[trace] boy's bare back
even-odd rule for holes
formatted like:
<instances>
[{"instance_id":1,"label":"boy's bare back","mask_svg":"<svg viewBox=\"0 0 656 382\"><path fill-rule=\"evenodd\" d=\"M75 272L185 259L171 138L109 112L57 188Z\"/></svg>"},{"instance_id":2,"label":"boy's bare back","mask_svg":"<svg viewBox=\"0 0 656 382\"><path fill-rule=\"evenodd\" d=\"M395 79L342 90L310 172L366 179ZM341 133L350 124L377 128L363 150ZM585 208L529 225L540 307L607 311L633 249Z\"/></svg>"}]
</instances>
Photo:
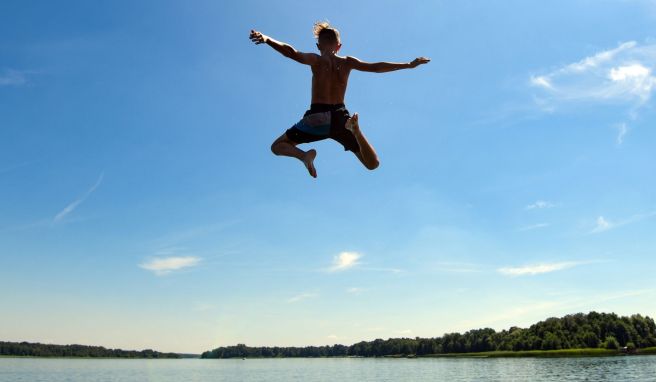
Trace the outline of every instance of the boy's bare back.
<instances>
[{"instance_id":1,"label":"boy's bare back","mask_svg":"<svg viewBox=\"0 0 656 382\"><path fill-rule=\"evenodd\" d=\"M345 94L347 88L349 75L351 70L347 63L347 58L335 55L329 56L317 56L316 62L311 65L312 73L312 103L337 104L344 103Z\"/></svg>"},{"instance_id":2,"label":"boy's bare back","mask_svg":"<svg viewBox=\"0 0 656 382\"><path fill-rule=\"evenodd\" d=\"M312 80L312 103L316 103L337 104L344 103L345 95L351 70L356 69L366 71L379 72L390 71L380 65L365 63L354 57L349 56L343 57L335 54L331 55L314 55L317 56L316 63L311 65L313 75ZM422 57L417 59L411 63L407 64L409 68L415 67L421 64L429 62L430 60ZM401 69L396 67L394 70Z\"/></svg>"}]
</instances>

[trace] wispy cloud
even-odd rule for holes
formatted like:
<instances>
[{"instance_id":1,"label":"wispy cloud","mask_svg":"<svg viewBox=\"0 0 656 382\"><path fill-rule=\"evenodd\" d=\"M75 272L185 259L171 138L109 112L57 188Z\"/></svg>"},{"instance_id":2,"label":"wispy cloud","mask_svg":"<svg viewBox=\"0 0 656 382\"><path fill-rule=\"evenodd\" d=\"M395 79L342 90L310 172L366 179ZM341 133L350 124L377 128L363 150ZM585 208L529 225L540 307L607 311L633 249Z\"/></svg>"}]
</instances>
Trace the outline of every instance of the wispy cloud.
<instances>
[{"instance_id":1,"label":"wispy cloud","mask_svg":"<svg viewBox=\"0 0 656 382\"><path fill-rule=\"evenodd\" d=\"M405 270L403 269L398 268L374 267L360 267L362 268L357 268L365 271L382 272L386 272L394 274L400 274L405 272Z\"/></svg>"},{"instance_id":2,"label":"wispy cloud","mask_svg":"<svg viewBox=\"0 0 656 382\"><path fill-rule=\"evenodd\" d=\"M216 305L204 302L195 302L193 306L193 310L197 312L204 312L211 311L216 309Z\"/></svg>"},{"instance_id":3,"label":"wispy cloud","mask_svg":"<svg viewBox=\"0 0 656 382\"><path fill-rule=\"evenodd\" d=\"M599 216L596 221L596 226L592 229L591 233L597 233L601 232L606 231L616 226L612 223L602 216Z\"/></svg>"},{"instance_id":4,"label":"wispy cloud","mask_svg":"<svg viewBox=\"0 0 656 382\"><path fill-rule=\"evenodd\" d=\"M357 294L361 294L365 289L360 287L351 287L346 290L347 293L357 295Z\"/></svg>"},{"instance_id":5,"label":"wispy cloud","mask_svg":"<svg viewBox=\"0 0 656 382\"><path fill-rule=\"evenodd\" d=\"M536 223L538 224L534 224L526 226L525 226L518 228L518 231L522 232L535 230L538 229L549 227L551 225L548 223Z\"/></svg>"},{"instance_id":6,"label":"wispy cloud","mask_svg":"<svg viewBox=\"0 0 656 382\"><path fill-rule=\"evenodd\" d=\"M627 133L628 133L629 129L626 123L622 123L615 125L615 127L618 131L617 140L616 140L618 145L619 145L623 144L624 138Z\"/></svg>"},{"instance_id":7,"label":"wispy cloud","mask_svg":"<svg viewBox=\"0 0 656 382\"><path fill-rule=\"evenodd\" d=\"M519 276L534 275L554 272L571 268L583 264L580 262L557 262L555 263L544 263L514 267L502 267L497 270L500 274L511 276Z\"/></svg>"},{"instance_id":8,"label":"wispy cloud","mask_svg":"<svg viewBox=\"0 0 656 382\"><path fill-rule=\"evenodd\" d=\"M229 220L216 222L194 226L168 233L165 235L152 239L152 244L156 246L165 248L170 247L175 247L186 242L197 240L200 237L204 237L216 234L240 222L237 218L233 220Z\"/></svg>"},{"instance_id":9,"label":"wispy cloud","mask_svg":"<svg viewBox=\"0 0 656 382\"><path fill-rule=\"evenodd\" d=\"M532 317L531 322L535 318L544 319L544 316L551 314L551 312L562 307L563 303L559 301L533 301L512 307L493 315L482 315L473 319L461 322L458 326L467 331L473 327L484 327L501 323L505 326L510 325L518 325L518 320L522 318Z\"/></svg>"},{"instance_id":10,"label":"wispy cloud","mask_svg":"<svg viewBox=\"0 0 656 382\"><path fill-rule=\"evenodd\" d=\"M364 329L365 331L372 332L379 332L387 330L387 328L381 326L377 326L375 327L368 327Z\"/></svg>"},{"instance_id":11,"label":"wispy cloud","mask_svg":"<svg viewBox=\"0 0 656 382\"><path fill-rule=\"evenodd\" d=\"M185 257L173 257L155 258L138 265L142 268L154 272L156 275L161 276L171 273L171 272L185 268L196 266L201 260L200 258L192 256L187 256Z\"/></svg>"},{"instance_id":12,"label":"wispy cloud","mask_svg":"<svg viewBox=\"0 0 656 382\"><path fill-rule=\"evenodd\" d=\"M0 174L7 173L28 165L32 163L32 161L28 161L24 162L11 165L4 166L0 166Z\"/></svg>"},{"instance_id":13,"label":"wispy cloud","mask_svg":"<svg viewBox=\"0 0 656 382\"><path fill-rule=\"evenodd\" d=\"M318 297L318 294L316 293L305 292L294 296L290 298L285 302L290 303L295 303L303 301L309 299Z\"/></svg>"},{"instance_id":14,"label":"wispy cloud","mask_svg":"<svg viewBox=\"0 0 656 382\"><path fill-rule=\"evenodd\" d=\"M651 212L638 214L632 216L628 218L615 221L611 221L603 216L596 217L595 225L590 232L591 234L595 234L607 231L623 226L654 217L656 216L656 210Z\"/></svg>"},{"instance_id":15,"label":"wispy cloud","mask_svg":"<svg viewBox=\"0 0 656 382\"><path fill-rule=\"evenodd\" d=\"M342 271L353 268L359 264L359 261L362 255L356 252L342 252L338 255L333 258L333 265L329 269L330 272Z\"/></svg>"},{"instance_id":16,"label":"wispy cloud","mask_svg":"<svg viewBox=\"0 0 656 382\"><path fill-rule=\"evenodd\" d=\"M93 186L83 195L69 204L62 210L53 218L53 222L57 223L61 221L68 215L71 213L81 204L99 187L102 182L104 177L102 172L99 177Z\"/></svg>"},{"instance_id":17,"label":"wispy cloud","mask_svg":"<svg viewBox=\"0 0 656 382\"><path fill-rule=\"evenodd\" d=\"M537 200L536 202L528 205L524 208L527 210L543 209L552 208L556 206L556 204L552 202L541 200Z\"/></svg>"},{"instance_id":18,"label":"wispy cloud","mask_svg":"<svg viewBox=\"0 0 656 382\"><path fill-rule=\"evenodd\" d=\"M578 292L574 293L573 297L559 296L558 300L546 301L518 302L516 306L510 308L495 315L482 315L471 320L467 320L460 323L459 330L468 330L474 327L502 327L530 325L538 320L542 320L546 317L559 315L576 311L599 310L599 304L609 301L624 299L647 295L654 294L655 290L651 289L644 289L640 290L631 290L607 292L589 295Z\"/></svg>"},{"instance_id":19,"label":"wispy cloud","mask_svg":"<svg viewBox=\"0 0 656 382\"><path fill-rule=\"evenodd\" d=\"M636 119L639 110L650 101L656 89L656 77L652 71L656 64L656 44L640 44L635 41L630 41L621 44L616 48L602 51L543 74L530 76L529 85L537 91L534 95L535 105L540 109L547 112L554 112L562 106L585 103L594 104L608 104L625 105L629 119ZM618 144L621 144L628 130L625 123L619 125Z\"/></svg>"},{"instance_id":20,"label":"wispy cloud","mask_svg":"<svg viewBox=\"0 0 656 382\"><path fill-rule=\"evenodd\" d=\"M460 262L438 262L432 270L439 272L456 273L478 273L483 271L479 265L475 264Z\"/></svg>"},{"instance_id":21,"label":"wispy cloud","mask_svg":"<svg viewBox=\"0 0 656 382\"><path fill-rule=\"evenodd\" d=\"M642 104L648 101L656 87L656 78L652 74L652 68L655 62L656 54L656 45L640 45L634 41L622 43L616 48L600 52L576 62L564 66L548 73L530 77L530 84L544 92L539 99L553 103L579 101L615 101Z\"/></svg>"},{"instance_id":22,"label":"wispy cloud","mask_svg":"<svg viewBox=\"0 0 656 382\"><path fill-rule=\"evenodd\" d=\"M22 71L10 69L4 69L0 74L0 86L21 86L27 84L28 80L26 75L31 71Z\"/></svg>"},{"instance_id":23,"label":"wispy cloud","mask_svg":"<svg viewBox=\"0 0 656 382\"><path fill-rule=\"evenodd\" d=\"M656 291L653 289L639 289L637 290L632 290L618 291L597 295L594 300L596 302L603 302L634 297L643 295L648 294L652 294Z\"/></svg>"}]
</instances>

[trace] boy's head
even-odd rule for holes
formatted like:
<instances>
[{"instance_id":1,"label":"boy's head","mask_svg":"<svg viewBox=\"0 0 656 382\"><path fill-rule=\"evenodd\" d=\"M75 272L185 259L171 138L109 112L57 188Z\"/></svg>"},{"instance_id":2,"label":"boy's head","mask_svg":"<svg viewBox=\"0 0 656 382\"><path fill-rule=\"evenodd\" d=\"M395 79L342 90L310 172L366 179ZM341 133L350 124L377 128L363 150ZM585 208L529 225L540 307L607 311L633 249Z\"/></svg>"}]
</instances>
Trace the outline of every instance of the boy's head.
<instances>
[{"instance_id":1,"label":"boy's head","mask_svg":"<svg viewBox=\"0 0 656 382\"><path fill-rule=\"evenodd\" d=\"M325 52L330 53L337 53L341 47L340 35L338 29L332 28L328 22L316 22L313 29L314 35L318 40L317 46L319 50L323 53Z\"/></svg>"}]
</instances>

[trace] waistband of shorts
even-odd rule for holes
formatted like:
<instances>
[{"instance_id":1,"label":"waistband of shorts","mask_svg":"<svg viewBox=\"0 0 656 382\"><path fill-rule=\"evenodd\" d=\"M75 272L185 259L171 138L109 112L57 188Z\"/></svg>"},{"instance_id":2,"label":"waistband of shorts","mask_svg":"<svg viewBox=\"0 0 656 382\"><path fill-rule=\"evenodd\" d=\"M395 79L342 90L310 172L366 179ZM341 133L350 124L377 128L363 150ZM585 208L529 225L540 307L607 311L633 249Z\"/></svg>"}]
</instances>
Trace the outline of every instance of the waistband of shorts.
<instances>
[{"instance_id":1,"label":"waistband of shorts","mask_svg":"<svg viewBox=\"0 0 656 382\"><path fill-rule=\"evenodd\" d=\"M310 110L313 111L331 111L340 109L345 108L345 104L343 103L335 104L313 103L310 106Z\"/></svg>"}]
</instances>

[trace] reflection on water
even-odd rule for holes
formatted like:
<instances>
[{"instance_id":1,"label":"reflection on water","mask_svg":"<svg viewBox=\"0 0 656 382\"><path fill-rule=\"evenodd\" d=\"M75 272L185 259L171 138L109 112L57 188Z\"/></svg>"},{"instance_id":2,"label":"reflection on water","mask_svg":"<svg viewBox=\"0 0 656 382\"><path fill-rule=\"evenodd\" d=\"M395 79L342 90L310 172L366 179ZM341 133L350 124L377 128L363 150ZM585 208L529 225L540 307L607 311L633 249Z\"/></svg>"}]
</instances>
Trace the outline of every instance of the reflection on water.
<instances>
[{"instance_id":1,"label":"reflection on water","mask_svg":"<svg viewBox=\"0 0 656 382\"><path fill-rule=\"evenodd\" d=\"M656 381L656 356L632 356L628 357L555 358L443 359L354 359L342 358L320 359L285 359L209 360L192 359L170 360L104 359L49 359L27 358L0 358L0 382L79 382L96 381L100 382L135 381L189 382L212 381L302 381L306 382L319 381L494 381Z\"/></svg>"}]
</instances>

